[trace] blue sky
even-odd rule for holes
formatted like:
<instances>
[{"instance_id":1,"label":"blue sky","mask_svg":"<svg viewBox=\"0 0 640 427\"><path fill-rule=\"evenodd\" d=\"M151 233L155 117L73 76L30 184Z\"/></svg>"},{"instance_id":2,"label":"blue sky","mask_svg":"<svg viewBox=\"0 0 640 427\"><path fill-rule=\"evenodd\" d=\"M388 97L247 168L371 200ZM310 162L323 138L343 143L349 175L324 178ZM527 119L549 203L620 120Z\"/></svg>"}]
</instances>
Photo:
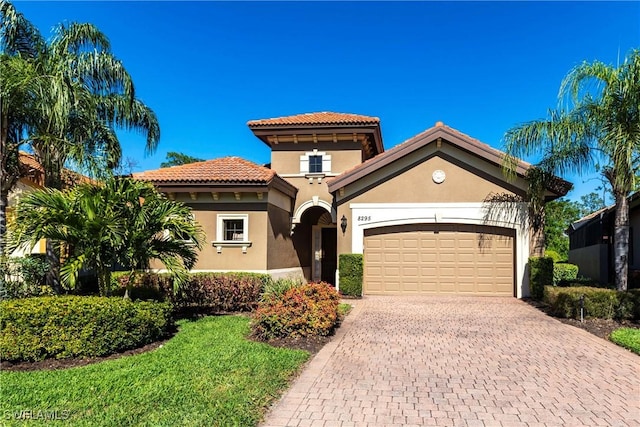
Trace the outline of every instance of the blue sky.
<instances>
[{"instance_id":1,"label":"blue sky","mask_svg":"<svg viewBox=\"0 0 640 427\"><path fill-rule=\"evenodd\" d=\"M248 120L320 111L348 112L380 117L385 147L389 149L440 121L499 149L504 132L516 124L543 117L548 109L556 106L558 86L566 73L579 62L598 60L615 65L633 47L640 47L640 2L195 2L54 2L15 1L16 7L48 37L51 27L62 21L93 22L110 38L114 54L121 59L134 78L138 97L154 109L160 120L162 136L157 152L145 157L142 136L120 133L125 156L138 162L134 171L158 168L168 151L177 151L207 159L235 154L261 164L269 162L269 150L245 126ZM595 180L581 183L590 177L568 177L576 185L569 197L577 199L599 183Z\"/></svg>"}]
</instances>

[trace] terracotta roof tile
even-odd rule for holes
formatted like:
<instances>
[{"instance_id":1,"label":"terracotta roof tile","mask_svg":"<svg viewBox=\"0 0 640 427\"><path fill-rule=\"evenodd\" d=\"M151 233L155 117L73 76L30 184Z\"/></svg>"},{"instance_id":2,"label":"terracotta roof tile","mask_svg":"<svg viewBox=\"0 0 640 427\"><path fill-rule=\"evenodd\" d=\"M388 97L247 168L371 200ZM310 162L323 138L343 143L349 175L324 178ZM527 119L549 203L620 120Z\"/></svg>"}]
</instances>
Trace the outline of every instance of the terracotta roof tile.
<instances>
[{"instance_id":1,"label":"terracotta roof tile","mask_svg":"<svg viewBox=\"0 0 640 427\"><path fill-rule=\"evenodd\" d=\"M216 159L177 166L142 172L133 174L134 178L154 182L229 183L269 183L276 175L275 171L238 157L225 157Z\"/></svg>"},{"instance_id":2,"label":"terracotta roof tile","mask_svg":"<svg viewBox=\"0 0 640 427\"><path fill-rule=\"evenodd\" d=\"M22 151L19 152L20 172L22 177L27 178L38 185L43 186L44 184L44 176L45 172L43 167L34 155ZM65 187L71 187L77 184L84 183L90 183L95 182L86 176L66 168L62 169L62 182Z\"/></svg>"},{"instance_id":3,"label":"terracotta roof tile","mask_svg":"<svg viewBox=\"0 0 640 427\"><path fill-rule=\"evenodd\" d=\"M371 117L362 115L346 113L326 112L315 112L290 116L256 120L250 121L246 124L250 127L264 127L290 125L362 125L379 124L380 120L378 117Z\"/></svg>"}]
</instances>

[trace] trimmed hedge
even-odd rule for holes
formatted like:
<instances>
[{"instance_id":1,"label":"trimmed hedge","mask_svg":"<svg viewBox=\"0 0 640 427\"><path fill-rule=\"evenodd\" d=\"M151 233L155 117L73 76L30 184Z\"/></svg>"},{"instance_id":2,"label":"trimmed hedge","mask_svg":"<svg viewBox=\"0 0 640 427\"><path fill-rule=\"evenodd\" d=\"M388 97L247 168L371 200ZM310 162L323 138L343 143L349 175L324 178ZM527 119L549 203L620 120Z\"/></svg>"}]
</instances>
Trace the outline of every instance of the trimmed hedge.
<instances>
[{"instance_id":1,"label":"trimmed hedge","mask_svg":"<svg viewBox=\"0 0 640 427\"><path fill-rule=\"evenodd\" d=\"M342 294L347 296L360 297L362 296L363 275L363 254L341 254L339 257L339 287Z\"/></svg>"},{"instance_id":2,"label":"trimmed hedge","mask_svg":"<svg viewBox=\"0 0 640 427\"><path fill-rule=\"evenodd\" d=\"M571 287L567 288L547 286L544 289L544 302L550 306L554 315L561 317L580 319L580 297L584 294L584 317L611 319L640 319L640 291L630 291L622 292L610 289L586 287Z\"/></svg>"},{"instance_id":3,"label":"trimmed hedge","mask_svg":"<svg viewBox=\"0 0 640 427\"><path fill-rule=\"evenodd\" d=\"M577 278L568 280L560 280L557 286L564 287L582 287L607 288L612 289L611 285L605 284L607 285L602 285L596 280L588 278L582 277Z\"/></svg>"},{"instance_id":4,"label":"trimmed hedge","mask_svg":"<svg viewBox=\"0 0 640 427\"><path fill-rule=\"evenodd\" d=\"M170 301L177 309L192 308L205 308L211 311L222 312L243 312L255 309L266 286L273 279L267 274L245 273L239 272L237 273L198 273L190 274L188 281L182 285L178 293L174 294L172 278L168 274L145 273L136 276L136 282L130 286L130 298L135 299L151 299L161 301ZM128 283L129 275L119 273L116 277L120 288L117 293L123 296Z\"/></svg>"},{"instance_id":5,"label":"trimmed hedge","mask_svg":"<svg viewBox=\"0 0 640 427\"><path fill-rule=\"evenodd\" d=\"M529 270L530 278L529 276L530 294L531 298L538 300L542 299L544 295L544 287L553 284L553 274L554 268L553 259L548 257L531 257L529 260Z\"/></svg>"},{"instance_id":6,"label":"trimmed hedge","mask_svg":"<svg viewBox=\"0 0 640 427\"><path fill-rule=\"evenodd\" d=\"M566 263L555 263L553 267L553 285L558 286L561 281L570 281L576 279L577 277L579 267L577 265Z\"/></svg>"},{"instance_id":7,"label":"trimmed hedge","mask_svg":"<svg viewBox=\"0 0 640 427\"><path fill-rule=\"evenodd\" d=\"M330 284L320 282L308 284L291 288L279 297L262 301L254 314L252 325L253 334L259 339L266 340L277 338L319 336L327 336L335 329L338 319L339 294Z\"/></svg>"},{"instance_id":8,"label":"trimmed hedge","mask_svg":"<svg viewBox=\"0 0 640 427\"><path fill-rule=\"evenodd\" d=\"M55 297L38 297L0 302L0 357L5 360L14 361L36 361L48 358L93 357L106 355L125 350L139 347L164 337L173 325L170 305L166 303L148 302L133 302L119 298L72 296L59 296Z\"/></svg>"}]
</instances>

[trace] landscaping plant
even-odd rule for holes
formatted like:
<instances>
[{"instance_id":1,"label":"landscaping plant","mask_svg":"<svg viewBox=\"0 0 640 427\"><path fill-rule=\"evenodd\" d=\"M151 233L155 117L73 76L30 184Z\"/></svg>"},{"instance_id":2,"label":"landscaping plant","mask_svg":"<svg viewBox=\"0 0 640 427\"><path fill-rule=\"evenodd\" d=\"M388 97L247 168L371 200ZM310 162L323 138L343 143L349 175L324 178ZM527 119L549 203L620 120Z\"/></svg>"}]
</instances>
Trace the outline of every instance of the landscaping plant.
<instances>
[{"instance_id":1,"label":"landscaping plant","mask_svg":"<svg viewBox=\"0 0 640 427\"><path fill-rule=\"evenodd\" d=\"M312 283L292 288L279 297L261 301L253 316L252 328L255 336L260 339L267 340L278 338L290 338L316 336L326 336L332 333L338 320L339 294L330 284L322 283Z\"/></svg>"},{"instance_id":2,"label":"landscaping plant","mask_svg":"<svg viewBox=\"0 0 640 427\"><path fill-rule=\"evenodd\" d=\"M35 361L47 358L93 357L106 355L125 350L139 347L164 337L172 326L171 307L168 303L146 302L133 302L119 298L68 296L56 296L54 297L37 297L4 301L0 303L0 352L3 360L14 361Z\"/></svg>"},{"instance_id":3,"label":"landscaping plant","mask_svg":"<svg viewBox=\"0 0 640 427\"><path fill-rule=\"evenodd\" d=\"M637 354L640 355L640 329L628 328L620 328L610 334L610 339L617 344L628 349Z\"/></svg>"}]
</instances>

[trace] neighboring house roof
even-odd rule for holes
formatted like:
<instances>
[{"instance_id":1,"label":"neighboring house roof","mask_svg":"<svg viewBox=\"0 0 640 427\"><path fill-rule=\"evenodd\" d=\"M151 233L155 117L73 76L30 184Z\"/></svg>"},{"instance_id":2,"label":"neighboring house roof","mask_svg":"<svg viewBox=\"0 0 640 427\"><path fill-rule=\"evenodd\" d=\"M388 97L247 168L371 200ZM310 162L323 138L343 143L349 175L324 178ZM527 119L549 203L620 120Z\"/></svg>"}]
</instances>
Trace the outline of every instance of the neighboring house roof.
<instances>
[{"instance_id":1,"label":"neighboring house roof","mask_svg":"<svg viewBox=\"0 0 640 427\"><path fill-rule=\"evenodd\" d=\"M400 158L436 141L441 138L461 149L476 155L498 166L502 165L505 153L492 147L457 130L445 125L441 122L437 122L434 127L430 128L394 147L362 163L334 178L327 181L331 193L391 163ZM571 189L572 184L558 177L549 189L559 195L564 195ZM524 177L527 171L532 165L519 159L516 164L516 173Z\"/></svg>"},{"instance_id":2,"label":"neighboring house roof","mask_svg":"<svg viewBox=\"0 0 640 427\"><path fill-rule=\"evenodd\" d=\"M21 177L27 179L32 183L40 187L44 186L44 178L45 172L44 168L34 155L21 151L19 154L20 169ZM65 168L62 171L62 180L65 187L70 187L79 183L88 183L93 182L89 177Z\"/></svg>"},{"instance_id":3,"label":"neighboring house roof","mask_svg":"<svg viewBox=\"0 0 640 427\"><path fill-rule=\"evenodd\" d=\"M595 219L599 219L601 215L607 215L614 211L616 206L617 205L613 204L608 206L591 213L583 217L572 223L566 231L568 234L577 230L583 227L591 222ZM640 203L635 203L636 201L640 201L640 190L628 196L629 206L630 209L634 209L640 206Z\"/></svg>"},{"instance_id":4,"label":"neighboring house roof","mask_svg":"<svg viewBox=\"0 0 640 427\"><path fill-rule=\"evenodd\" d=\"M251 120L246 124L251 128L257 128L288 125L364 125L379 124L380 120L378 117L371 117L362 115L346 113L326 112L315 112L289 116L265 119Z\"/></svg>"},{"instance_id":5,"label":"neighboring house roof","mask_svg":"<svg viewBox=\"0 0 640 427\"><path fill-rule=\"evenodd\" d=\"M274 170L256 164L250 161L237 157L225 157L216 159L142 172L133 174L133 178L152 182L158 185L168 185L176 187L183 185L203 185L224 186L228 185L243 186L267 185L277 182L287 193L294 193L298 190L276 174Z\"/></svg>"}]
</instances>

